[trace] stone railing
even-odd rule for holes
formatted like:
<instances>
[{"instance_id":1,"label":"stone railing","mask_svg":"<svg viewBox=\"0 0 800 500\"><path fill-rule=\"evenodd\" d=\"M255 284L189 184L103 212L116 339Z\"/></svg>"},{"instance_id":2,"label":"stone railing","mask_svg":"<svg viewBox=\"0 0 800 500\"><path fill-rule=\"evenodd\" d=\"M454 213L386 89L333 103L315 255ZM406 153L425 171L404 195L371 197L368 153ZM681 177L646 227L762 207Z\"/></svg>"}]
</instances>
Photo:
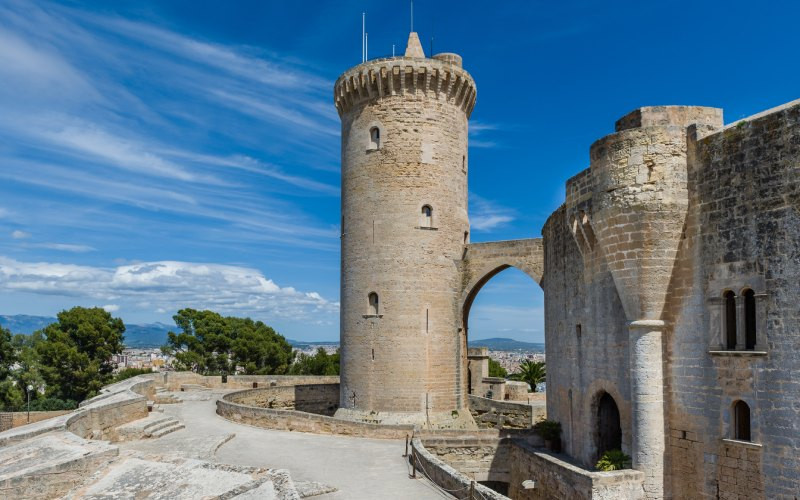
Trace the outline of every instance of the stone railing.
<instances>
[{"instance_id":1,"label":"stone railing","mask_svg":"<svg viewBox=\"0 0 800 500\"><path fill-rule=\"evenodd\" d=\"M469 408L476 423L482 428L501 428L524 429L530 428L537 422L545 418L546 414L545 402L533 403L495 400L472 395L469 395Z\"/></svg>"},{"instance_id":2,"label":"stone railing","mask_svg":"<svg viewBox=\"0 0 800 500\"><path fill-rule=\"evenodd\" d=\"M481 498L495 500L509 500L509 498L479 483L474 479L444 462L438 455L428 450L419 437L414 437L411 442L412 446L409 456L409 460L416 474L420 474L427 478L443 490L457 498L469 498L471 488L474 488L475 498Z\"/></svg>"},{"instance_id":3,"label":"stone railing","mask_svg":"<svg viewBox=\"0 0 800 500\"><path fill-rule=\"evenodd\" d=\"M243 397L241 392L235 392L226 395L217 401L217 414L232 421L269 429L305 432L321 434L332 434L374 438L401 439L413 433L414 427L410 425L392 425L376 424L338 419L333 417L294 410L256 407L234 402L238 397Z\"/></svg>"},{"instance_id":4,"label":"stone railing","mask_svg":"<svg viewBox=\"0 0 800 500\"><path fill-rule=\"evenodd\" d=\"M634 470L625 470L606 472L588 470L568 461L563 455L557 455L535 447L521 440L513 440L510 451L510 476L509 497L520 500L567 498L577 500L614 500L618 499L635 500L644 498L643 485L644 473Z\"/></svg>"}]
</instances>

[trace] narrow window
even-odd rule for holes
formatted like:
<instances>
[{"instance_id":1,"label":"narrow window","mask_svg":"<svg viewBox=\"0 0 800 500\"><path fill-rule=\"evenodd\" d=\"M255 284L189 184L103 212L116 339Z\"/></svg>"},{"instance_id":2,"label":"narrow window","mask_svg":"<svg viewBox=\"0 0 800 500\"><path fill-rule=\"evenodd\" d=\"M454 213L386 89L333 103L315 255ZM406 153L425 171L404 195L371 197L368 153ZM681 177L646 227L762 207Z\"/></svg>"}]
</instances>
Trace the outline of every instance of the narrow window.
<instances>
[{"instance_id":1,"label":"narrow window","mask_svg":"<svg viewBox=\"0 0 800 500\"><path fill-rule=\"evenodd\" d=\"M379 298L377 293L371 292L368 297L368 314L377 316L379 313Z\"/></svg>"},{"instance_id":2,"label":"narrow window","mask_svg":"<svg viewBox=\"0 0 800 500\"><path fill-rule=\"evenodd\" d=\"M372 357L373 362L375 358L375 356L374 349L372 349L371 351Z\"/></svg>"},{"instance_id":3,"label":"narrow window","mask_svg":"<svg viewBox=\"0 0 800 500\"><path fill-rule=\"evenodd\" d=\"M422 208L422 227L433 227L433 220L432 215L433 211L432 207L428 205L424 205Z\"/></svg>"},{"instance_id":4,"label":"narrow window","mask_svg":"<svg viewBox=\"0 0 800 500\"><path fill-rule=\"evenodd\" d=\"M377 127L372 127L370 130L370 138L369 149L380 149L380 142L381 138L380 129Z\"/></svg>"},{"instance_id":5,"label":"narrow window","mask_svg":"<svg viewBox=\"0 0 800 500\"><path fill-rule=\"evenodd\" d=\"M464 233L464 244L468 244L469 238L469 233L470 232L466 231Z\"/></svg>"},{"instance_id":6,"label":"narrow window","mask_svg":"<svg viewBox=\"0 0 800 500\"><path fill-rule=\"evenodd\" d=\"M747 350L754 350L756 343L756 308L755 295L753 289L746 289L743 294L744 300L745 328L745 346Z\"/></svg>"},{"instance_id":7,"label":"narrow window","mask_svg":"<svg viewBox=\"0 0 800 500\"><path fill-rule=\"evenodd\" d=\"M734 438L739 440L750 441L751 439L751 431L750 408L745 402L740 400L734 404Z\"/></svg>"},{"instance_id":8,"label":"narrow window","mask_svg":"<svg viewBox=\"0 0 800 500\"><path fill-rule=\"evenodd\" d=\"M430 332L429 331L429 309L426 309L426 333Z\"/></svg>"},{"instance_id":9,"label":"narrow window","mask_svg":"<svg viewBox=\"0 0 800 500\"><path fill-rule=\"evenodd\" d=\"M576 334L578 338L581 338L582 332L582 326L581 324L577 324L576 327Z\"/></svg>"},{"instance_id":10,"label":"narrow window","mask_svg":"<svg viewBox=\"0 0 800 500\"><path fill-rule=\"evenodd\" d=\"M462 157L462 172L465 173L466 173L466 157L464 154Z\"/></svg>"},{"instance_id":11,"label":"narrow window","mask_svg":"<svg viewBox=\"0 0 800 500\"><path fill-rule=\"evenodd\" d=\"M736 339L737 335L736 326L736 305L735 294L731 290L724 293L725 313L725 322L726 344L727 349L732 350L736 349Z\"/></svg>"}]
</instances>

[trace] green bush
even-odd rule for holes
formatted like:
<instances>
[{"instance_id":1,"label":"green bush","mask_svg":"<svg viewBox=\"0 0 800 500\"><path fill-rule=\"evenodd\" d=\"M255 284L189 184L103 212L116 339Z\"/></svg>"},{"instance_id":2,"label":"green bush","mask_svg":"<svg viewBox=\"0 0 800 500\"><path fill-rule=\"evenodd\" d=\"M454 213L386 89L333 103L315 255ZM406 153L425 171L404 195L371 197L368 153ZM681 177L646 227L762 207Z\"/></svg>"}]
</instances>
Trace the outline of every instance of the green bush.
<instances>
[{"instance_id":1,"label":"green bush","mask_svg":"<svg viewBox=\"0 0 800 500\"><path fill-rule=\"evenodd\" d=\"M139 375L153 373L151 369L147 368L125 368L119 372L115 375L113 381L114 383L122 381Z\"/></svg>"},{"instance_id":2,"label":"green bush","mask_svg":"<svg viewBox=\"0 0 800 500\"><path fill-rule=\"evenodd\" d=\"M497 377L506 378L508 375L507 370L497 361L489 357L488 363L489 375L491 377Z\"/></svg>"},{"instance_id":3,"label":"green bush","mask_svg":"<svg viewBox=\"0 0 800 500\"><path fill-rule=\"evenodd\" d=\"M550 420L542 420L534 425L533 430L544 439L549 441L553 441L559 438L562 431L561 425L559 422Z\"/></svg>"},{"instance_id":4,"label":"green bush","mask_svg":"<svg viewBox=\"0 0 800 500\"><path fill-rule=\"evenodd\" d=\"M76 409L78 406L77 402L69 399L65 400L53 397L46 398L31 400L30 405L30 411L48 411L71 410ZM26 411L28 406L26 406L19 411Z\"/></svg>"},{"instance_id":5,"label":"green bush","mask_svg":"<svg viewBox=\"0 0 800 500\"><path fill-rule=\"evenodd\" d=\"M631 457L627 455L618 449L614 449L605 452L601 457L595 466L599 471L611 471L631 468Z\"/></svg>"}]
</instances>

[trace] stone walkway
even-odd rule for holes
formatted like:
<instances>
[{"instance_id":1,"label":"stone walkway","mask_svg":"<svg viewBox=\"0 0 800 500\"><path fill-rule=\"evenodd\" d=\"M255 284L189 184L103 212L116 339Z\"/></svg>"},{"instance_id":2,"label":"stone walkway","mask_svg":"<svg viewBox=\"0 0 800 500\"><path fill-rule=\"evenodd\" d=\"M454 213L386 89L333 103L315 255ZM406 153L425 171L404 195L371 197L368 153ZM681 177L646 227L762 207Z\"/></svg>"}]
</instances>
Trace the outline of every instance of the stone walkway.
<instances>
[{"instance_id":1,"label":"stone walkway","mask_svg":"<svg viewBox=\"0 0 800 500\"><path fill-rule=\"evenodd\" d=\"M425 479L409 479L407 463L403 457L404 441L355 438L269 430L234 423L215 414L215 400L226 392L212 391L174 393L185 401L179 404L163 405L165 415L171 415L183 422L186 428L157 439L120 443L120 448L202 459L229 464L284 469L288 469L294 482L316 482L335 487L338 491L313 497L320 500L361 499L434 499L450 498Z\"/></svg>"}]
</instances>

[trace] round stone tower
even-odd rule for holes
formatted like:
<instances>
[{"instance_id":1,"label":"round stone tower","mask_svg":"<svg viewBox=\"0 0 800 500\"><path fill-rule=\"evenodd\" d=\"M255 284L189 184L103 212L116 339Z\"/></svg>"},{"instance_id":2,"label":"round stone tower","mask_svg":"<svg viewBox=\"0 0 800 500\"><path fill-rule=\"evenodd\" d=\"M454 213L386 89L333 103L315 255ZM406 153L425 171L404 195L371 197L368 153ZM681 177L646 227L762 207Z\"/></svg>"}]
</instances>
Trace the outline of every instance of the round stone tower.
<instances>
[{"instance_id":1,"label":"round stone tower","mask_svg":"<svg viewBox=\"0 0 800 500\"><path fill-rule=\"evenodd\" d=\"M345 72L335 83L334 100L342 122L341 384L339 418L386 423L415 423L430 427L461 427L474 425L466 407L462 368L466 354L458 329L458 299L461 277L458 264L470 235L467 208L467 161L468 119L475 103L476 87L470 75L461 68L461 58L454 54L442 54L426 59L416 34L411 32L405 56L368 61Z\"/></svg>"}]
</instances>

